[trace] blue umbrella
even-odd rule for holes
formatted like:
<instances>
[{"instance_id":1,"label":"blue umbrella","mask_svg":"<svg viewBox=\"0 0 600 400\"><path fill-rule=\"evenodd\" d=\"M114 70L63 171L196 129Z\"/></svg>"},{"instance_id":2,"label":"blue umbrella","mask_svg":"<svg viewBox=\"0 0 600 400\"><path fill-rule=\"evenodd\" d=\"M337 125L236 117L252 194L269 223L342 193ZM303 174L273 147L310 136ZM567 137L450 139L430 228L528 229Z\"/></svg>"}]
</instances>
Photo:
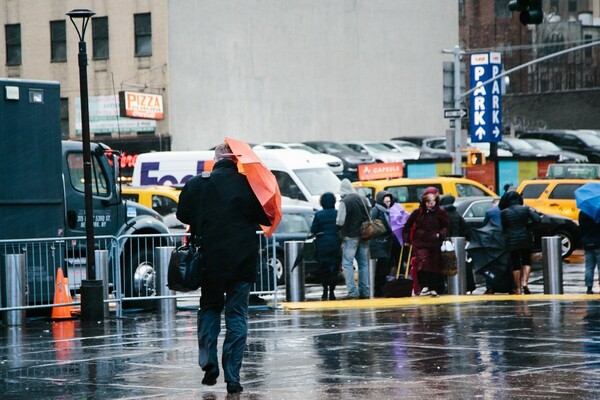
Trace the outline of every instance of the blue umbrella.
<instances>
[{"instance_id":1,"label":"blue umbrella","mask_svg":"<svg viewBox=\"0 0 600 400\"><path fill-rule=\"evenodd\" d=\"M600 223L600 182L590 182L578 188L575 192L576 205L581 211L593 218L596 223Z\"/></svg>"}]
</instances>

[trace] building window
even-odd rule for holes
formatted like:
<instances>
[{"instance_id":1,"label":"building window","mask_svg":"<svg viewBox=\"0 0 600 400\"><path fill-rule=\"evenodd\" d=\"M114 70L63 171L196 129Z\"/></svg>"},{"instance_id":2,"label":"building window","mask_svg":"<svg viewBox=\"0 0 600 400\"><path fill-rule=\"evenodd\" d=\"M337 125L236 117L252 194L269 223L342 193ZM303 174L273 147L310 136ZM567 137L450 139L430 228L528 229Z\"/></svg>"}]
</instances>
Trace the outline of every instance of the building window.
<instances>
[{"instance_id":1,"label":"building window","mask_svg":"<svg viewBox=\"0 0 600 400\"><path fill-rule=\"evenodd\" d=\"M134 17L135 41L135 56L141 57L142 56L152 56L152 38L151 15L150 13L145 13L143 14L135 14Z\"/></svg>"},{"instance_id":2,"label":"building window","mask_svg":"<svg viewBox=\"0 0 600 400\"><path fill-rule=\"evenodd\" d=\"M61 20L59 21L51 21L50 24L51 53L51 62L65 62L67 59L66 31L66 27L65 20Z\"/></svg>"},{"instance_id":3,"label":"building window","mask_svg":"<svg viewBox=\"0 0 600 400\"><path fill-rule=\"evenodd\" d=\"M60 98L60 108L61 130L61 136L63 140L70 138L69 130L69 113L68 104L69 106L68 98Z\"/></svg>"},{"instance_id":4,"label":"building window","mask_svg":"<svg viewBox=\"0 0 600 400\"><path fill-rule=\"evenodd\" d=\"M568 5L568 10L571 14L572 13L577 11L577 0L569 0Z\"/></svg>"},{"instance_id":5,"label":"building window","mask_svg":"<svg viewBox=\"0 0 600 400\"><path fill-rule=\"evenodd\" d=\"M11 24L9 25L5 25L6 51L6 65L21 65L22 58L21 55L21 33L20 24Z\"/></svg>"},{"instance_id":6,"label":"building window","mask_svg":"<svg viewBox=\"0 0 600 400\"><path fill-rule=\"evenodd\" d=\"M98 17L96 18L92 18L92 35L93 55L93 59L109 59L109 46L108 23L108 17Z\"/></svg>"},{"instance_id":7,"label":"building window","mask_svg":"<svg viewBox=\"0 0 600 400\"><path fill-rule=\"evenodd\" d=\"M104 60L108 59L108 17L99 17L97 18L92 18L92 58L95 60Z\"/></svg>"}]
</instances>

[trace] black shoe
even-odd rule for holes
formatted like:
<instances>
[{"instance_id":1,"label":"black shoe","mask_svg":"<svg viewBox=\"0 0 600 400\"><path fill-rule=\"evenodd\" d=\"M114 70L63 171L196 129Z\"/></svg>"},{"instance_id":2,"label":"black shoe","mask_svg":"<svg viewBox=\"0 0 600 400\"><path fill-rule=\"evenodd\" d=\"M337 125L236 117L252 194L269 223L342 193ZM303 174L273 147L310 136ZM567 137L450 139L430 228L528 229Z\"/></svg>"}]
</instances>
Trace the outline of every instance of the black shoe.
<instances>
[{"instance_id":1,"label":"black shoe","mask_svg":"<svg viewBox=\"0 0 600 400\"><path fill-rule=\"evenodd\" d=\"M219 372L217 368L211 368L206 371L203 380L202 378L202 383L203 385L212 386L216 384L217 382L217 377L219 376Z\"/></svg>"},{"instance_id":2,"label":"black shoe","mask_svg":"<svg viewBox=\"0 0 600 400\"><path fill-rule=\"evenodd\" d=\"M328 292L327 288L324 288L323 291L322 295L321 300L324 300L322 301L328 300Z\"/></svg>"},{"instance_id":3,"label":"black shoe","mask_svg":"<svg viewBox=\"0 0 600 400\"><path fill-rule=\"evenodd\" d=\"M592 291L592 286L588 286L587 289L586 294L594 294L593 289Z\"/></svg>"},{"instance_id":4,"label":"black shoe","mask_svg":"<svg viewBox=\"0 0 600 400\"><path fill-rule=\"evenodd\" d=\"M495 291L492 289L488 289L483 293L487 295L494 294L495 294Z\"/></svg>"},{"instance_id":5,"label":"black shoe","mask_svg":"<svg viewBox=\"0 0 600 400\"><path fill-rule=\"evenodd\" d=\"M243 388L239 383L235 382L227 382L227 392L230 394L240 393L243 392Z\"/></svg>"},{"instance_id":6,"label":"black shoe","mask_svg":"<svg viewBox=\"0 0 600 400\"><path fill-rule=\"evenodd\" d=\"M531 293L529 289L528 286L523 286L522 289L522 293L526 295L532 294Z\"/></svg>"},{"instance_id":7,"label":"black shoe","mask_svg":"<svg viewBox=\"0 0 600 400\"><path fill-rule=\"evenodd\" d=\"M329 295L329 300L336 300L336 296L335 296L334 292L330 292Z\"/></svg>"}]
</instances>

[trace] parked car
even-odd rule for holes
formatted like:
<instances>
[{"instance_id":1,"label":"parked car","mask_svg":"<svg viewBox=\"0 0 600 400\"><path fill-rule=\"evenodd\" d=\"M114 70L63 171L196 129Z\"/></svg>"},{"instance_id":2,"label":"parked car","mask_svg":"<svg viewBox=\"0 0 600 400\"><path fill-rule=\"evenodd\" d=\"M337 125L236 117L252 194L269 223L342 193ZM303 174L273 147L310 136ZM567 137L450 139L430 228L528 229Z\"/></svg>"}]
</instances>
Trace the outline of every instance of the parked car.
<instances>
[{"instance_id":1,"label":"parked car","mask_svg":"<svg viewBox=\"0 0 600 400\"><path fill-rule=\"evenodd\" d=\"M586 183L591 181L587 179L542 179L540 180L523 180L516 190L523 196L524 203L545 214L556 214L577 220L579 214L579 210L576 205L574 191Z\"/></svg>"},{"instance_id":2,"label":"parked car","mask_svg":"<svg viewBox=\"0 0 600 400\"><path fill-rule=\"evenodd\" d=\"M446 138L441 136L439 137L434 137L424 140L421 149L422 155L425 154L437 155L439 156L444 155L451 158L451 152L447 149ZM480 150L487 157L490 155L490 144L482 142L472 142L468 139L462 148L471 147ZM505 157L511 157L513 154L508 150L498 147L498 156ZM467 152L463 152L461 156L462 158L466 159Z\"/></svg>"},{"instance_id":3,"label":"parked car","mask_svg":"<svg viewBox=\"0 0 600 400\"><path fill-rule=\"evenodd\" d=\"M286 241L304 241L308 236L316 210L307 202L282 197L282 218L273 235L275 242L275 258L271 258L266 262L275 270L277 278L277 283L281 285L285 283L285 275L284 250ZM305 260L305 277L307 280L315 278L318 266L315 259Z\"/></svg>"},{"instance_id":4,"label":"parked car","mask_svg":"<svg viewBox=\"0 0 600 400\"><path fill-rule=\"evenodd\" d=\"M342 143L349 147L353 150L360 153L367 154L371 156L378 162L385 163L402 162L404 157L398 152L394 152L388 147L381 143L373 141L347 141Z\"/></svg>"},{"instance_id":5,"label":"parked car","mask_svg":"<svg viewBox=\"0 0 600 400\"><path fill-rule=\"evenodd\" d=\"M418 147L422 147L421 146L424 140L431 137L432 136L422 135L412 135L414 136L409 136L395 137L390 140L399 140L406 141L410 142L414 144Z\"/></svg>"},{"instance_id":6,"label":"parked car","mask_svg":"<svg viewBox=\"0 0 600 400\"><path fill-rule=\"evenodd\" d=\"M559 236L561 240L561 253L563 257L568 257L577 248L581 246L581 235L578 224L572 219L557 215L541 213L541 223L537 224L533 227L534 241L534 250L539 251L541 250L542 237L549 236ZM463 198L457 198L454 203L458 212L462 215L468 225L477 228L482 226L486 211L493 206L493 201L498 197L467 197Z\"/></svg>"},{"instance_id":7,"label":"parked car","mask_svg":"<svg viewBox=\"0 0 600 400\"><path fill-rule=\"evenodd\" d=\"M522 139L529 143L533 146L541 150L543 150L558 156L558 163L587 163L588 161L587 156L575 152L567 151L563 149L551 142L546 140L540 139Z\"/></svg>"},{"instance_id":8,"label":"parked car","mask_svg":"<svg viewBox=\"0 0 600 400\"><path fill-rule=\"evenodd\" d=\"M372 156L356 152L347 146L340 143L327 141L309 141L303 143L322 153L333 155L340 158L344 164L344 171L340 178L347 178L352 181L357 180L358 178L358 166L362 164L371 164L376 162Z\"/></svg>"},{"instance_id":9,"label":"parked car","mask_svg":"<svg viewBox=\"0 0 600 400\"><path fill-rule=\"evenodd\" d=\"M309 146L302 143L294 143L272 142L266 142L254 146L253 149L288 149L305 151L311 154L315 158L327 164L332 171L337 175L342 175L344 167L341 159L333 155L322 153Z\"/></svg>"},{"instance_id":10,"label":"parked car","mask_svg":"<svg viewBox=\"0 0 600 400\"><path fill-rule=\"evenodd\" d=\"M503 149L509 151L514 155L518 156L531 157L555 157L558 161L558 155L553 152L548 151L537 148L527 141L523 139L515 138L503 138L503 140L498 143L498 148Z\"/></svg>"},{"instance_id":11,"label":"parked car","mask_svg":"<svg viewBox=\"0 0 600 400\"><path fill-rule=\"evenodd\" d=\"M387 141L382 141L380 142L393 151L399 152L402 156L403 160L412 159L418 159L420 155L420 148L415 144L411 142L402 140L391 140Z\"/></svg>"},{"instance_id":12,"label":"parked car","mask_svg":"<svg viewBox=\"0 0 600 400\"><path fill-rule=\"evenodd\" d=\"M600 163L600 137L590 132L574 130L538 130L519 133L517 137L524 139L542 139L547 140L555 144L565 150L579 153L585 155L591 163Z\"/></svg>"},{"instance_id":13,"label":"parked car","mask_svg":"<svg viewBox=\"0 0 600 400\"><path fill-rule=\"evenodd\" d=\"M475 181L464 178L452 177L438 177L436 178L415 179L405 178L387 179L353 182L353 187L362 195L366 197L374 204L374 200L379 191L384 190L391 192L399 203L409 212L418 207L421 199L422 194L426 188L431 186L436 187L441 194L451 194L456 197L489 196L496 197L495 193L479 183Z\"/></svg>"}]
</instances>

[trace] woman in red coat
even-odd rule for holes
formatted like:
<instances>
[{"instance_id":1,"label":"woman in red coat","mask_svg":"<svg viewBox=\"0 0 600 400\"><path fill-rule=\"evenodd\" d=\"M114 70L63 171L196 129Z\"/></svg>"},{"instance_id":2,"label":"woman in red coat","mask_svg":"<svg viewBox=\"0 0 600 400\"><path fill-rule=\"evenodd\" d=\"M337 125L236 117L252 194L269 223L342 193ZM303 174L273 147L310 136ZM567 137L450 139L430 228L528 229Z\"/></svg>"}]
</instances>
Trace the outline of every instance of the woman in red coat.
<instances>
[{"instance_id":1,"label":"woman in red coat","mask_svg":"<svg viewBox=\"0 0 600 400\"><path fill-rule=\"evenodd\" d=\"M428 187L422 195L420 206L411 213L405 225L403 232L404 245L413 245L411 263L412 267L411 274L413 278L413 287L415 294L436 296L440 293L445 293L445 276L441 272L440 260L441 256L441 244L446 237L450 227L449 219L446 211L439 206L440 198L438 190L433 187Z\"/></svg>"}]
</instances>

